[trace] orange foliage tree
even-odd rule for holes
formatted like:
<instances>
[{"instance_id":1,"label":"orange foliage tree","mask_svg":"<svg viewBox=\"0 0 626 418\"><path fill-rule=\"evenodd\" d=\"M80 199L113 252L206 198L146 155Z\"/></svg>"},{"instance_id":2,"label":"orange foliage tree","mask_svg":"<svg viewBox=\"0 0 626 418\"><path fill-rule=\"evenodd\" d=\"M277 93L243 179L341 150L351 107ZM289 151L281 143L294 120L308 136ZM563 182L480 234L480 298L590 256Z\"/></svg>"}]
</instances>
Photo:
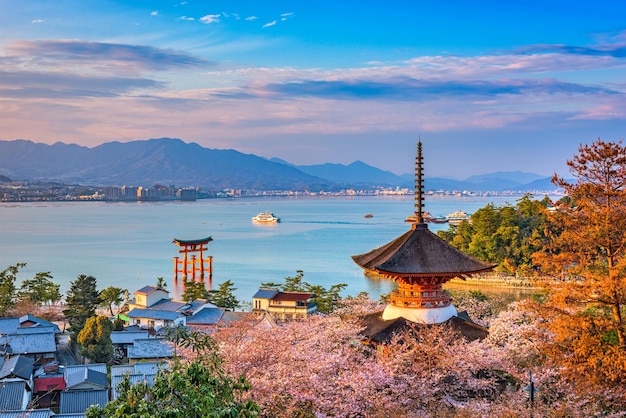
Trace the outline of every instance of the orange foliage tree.
<instances>
[{"instance_id":1,"label":"orange foliage tree","mask_svg":"<svg viewBox=\"0 0 626 418\"><path fill-rule=\"evenodd\" d=\"M618 384L626 381L624 306L626 302L626 148L620 142L606 142L599 139L590 145L580 145L578 155L566 162L575 181L571 183L555 174L552 180L554 184L563 187L568 197L550 216L545 250L535 254L535 261L539 263L544 271L553 273L556 279L550 282L548 288L550 295L544 307L549 310L551 328L555 335L554 343L549 349L574 375L587 377L599 384Z\"/></svg>"}]
</instances>

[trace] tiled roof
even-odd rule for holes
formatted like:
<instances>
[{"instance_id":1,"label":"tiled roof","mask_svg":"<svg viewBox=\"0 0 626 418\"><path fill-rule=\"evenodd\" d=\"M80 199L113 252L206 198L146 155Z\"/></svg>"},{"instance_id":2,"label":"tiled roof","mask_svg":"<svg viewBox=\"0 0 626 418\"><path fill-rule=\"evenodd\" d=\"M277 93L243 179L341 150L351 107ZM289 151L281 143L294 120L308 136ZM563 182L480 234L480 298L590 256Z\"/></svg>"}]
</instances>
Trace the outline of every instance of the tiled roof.
<instances>
[{"instance_id":1,"label":"tiled roof","mask_svg":"<svg viewBox=\"0 0 626 418\"><path fill-rule=\"evenodd\" d=\"M279 293L280 292L274 289L260 289L253 295L253 299L272 299L275 295Z\"/></svg>"},{"instance_id":2,"label":"tiled roof","mask_svg":"<svg viewBox=\"0 0 626 418\"><path fill-rule=\"evenodd\" d=\"M4 335L11 334L15 334L16 330L20 327L20 323L19 318L0 318L0 334Z\"/></svg>"},{"instance_id":3,"label":"tiled roof","mask_svg":"<svg viewBox=\"0 0 626 418\"><path fill-rule=\"evenodd\" d=\"M59 333L58 327L47 326L43 326L35 325L37 326L25 327L21 327L17 329L15 335L22 335L43 334L55 334Z\"/></svg>"},{"instance_id":4,"label":"tiled roof","mask_svg":"<svg viewBox=\"0 0 626 418\"><path fill-rule=\"evenodd\" d=\"M28 314L19 318L20 323L22 324L27 321L36 323L36 326L48 327L52 327L55 328L55 333L60 333L60 330L57 324L48 321L41 318L39 318Z\"/></svg>"},{"instance_id":5,"label":"tiled roof","mask_svg":"<svg viewBox=\"0 0 626 418\"><path fill-rule=\"evenodd\" d=\"M157 320L168 320L172 321L181 316L182 314L178 312L167 311L148 309L135 308L126 314L129 318L143 318Z\"/></svg>"},{"instance_id":6,"label":"tiled roof","mask_svg":"<svg viewBox=\"0 0 626 418\"><path fill-rule=\"evenodd\" d=\"M21 355L16 356L12 357L4 362L0 371L0 380L8 377L18 377L25 380L30 380L31 376L32 378L34 360L28 357Z\"/></svg>"},{"instance_id":7,"label":"tiled roof","mask_svg":"<svg viewBox=\"0 0 626 418\"><path fill-rule=\"evenodd\" d=\"M148 338L149 334L148 331L138 331L134 332L128 331L113 331L110 336L113 344L132 344L136 338L137 339Z\"/></svg>"},{"instance_id":8,"label":"tiled roof","mask_svg":"<svg viewBox=\"0 0 626 418\"><path fill-rule=\"evenodd\" d=\"M475 259L465 254L425 228L415 227L392 241L367 253L352 256L355 263L364 269L377 271L383 274L422 276L430 277L435 276L454 277L468 275L474 273L491 270L494 266Z\"/></svg>"},{"instance_id":9,"label":"tiled roof","mask_svg":"<svg viewBox=\"0 0 626 418\"><path fill-rule=\"evenodd\" d=\"M111 366L110 371L112 376L118 376L134 374L156 374L160 369L166 366L162 363L158 362L139 362L132 365L119 365Z\"/></svg>"},{"instance_id":10,"label":"tiled roof","mask_svg":"<svg viewBox=\"0 0 626 418\"><path fill-rule=\"evenodd\" d=\"M271 299L274 301L305 301L309 299L315 295L313 293L295 292L280 292Z\"/></svg>"},{"instance_id":11,"label":"tiled roof","mask_svg":"<svg viewBox=\"0 0 626 418\"><path fill-rule=\"evenodd\" d=\"M220 308L205 307L205 308L198 311L191 316L186 319L186 324L190 326L197 325L195 326L204 325L214 325L220 320L224 313L224 310Z\"/></svg>"},{"instance_id":12,"label":"tiled roof","mask_svg":"<svg viewBox=\"0 0 626 418\"><path fill-rule=\"evenodd\" d=\"M27 405L22 404L26 387L26 381L5 381L0 383L0 410L19 410Z\"/></svg>"},{"instance_id":13,"label":"tiled roof","mask_svg":"<svg viewBox=\"0 0 626 418\"><path fill-rule=\"evenodd\" d=\"M130 359L140 359L163 358L169 358L173 356L173 349L171 345L163 339L157 338L150 338L148 339L136 340L133 346L129 346L127 356Z\"/></svg>"},{"instance_id":14,"label":"tiled roof","mask_svg":"<svg viewBox=\"0 0 626 418\"><path fill-rule=\"evenodd\" d=\"M65 417L61 415L56 415L49 409L37 409L35 410L4 410L0 411L0 418L49 418L53 416L56 418L75 418L73 417ZM84 418L84 413L81 417Z\"/></svg>"},{"instance_id":15,"label":"tiled roof","mask_svg":"<svg viewBox=\"0 0 626 418\"><path fill-rule=\"evenodd\" d=\"M186 302L174 301L167 299L162 299L157 302L151 305L150 304L150 309L165 311L178 311L190 305Z\"/></svg>"},{"instance_id":16,"label":"tiled roof","mask_svg":"<svg viewBox=\"0 0 626 418\"><path fill-rule=\"evenodd\" d=\"M67 391L60 392L60 411L62 414L71 413L83 413L91 406L99 405L100 407L104 407L108 402L108 390L102 390Z\"/></svg>"},{"instance_id":17,"label":"tiled roof","mask_svg":"<svg viewBox=\"0 0 626 418\"><path fill-rule=\"evenodd\" d=\"M69 390L76 387L81 385L86 384L90 386L94 386L104 388L108 388L108 383L107 374L97 371L86 368L81 369L83 370L76 370L71 373L66 375L66 389Z\"/></svg>"},{"instance_id":18,"label":"tiled roof","mask_svg":"<svg viewBox=\"0 0 626 418\"><path fill-rule=\"evenodd\" d=\"M55 334L51 332L47 332L42 334L21 334L5 335L0 338L0 344L3 345L8 344L9 346L7 352L14 354L21 354L30 353L34 354L43 353L51 353L56 352Z\"/></svg>"},{"instance_id":19,"label":"tiled roof","mask_svg":"<svg viewBox=\"0 0 626 418\"><path fill-rule=\"evenodd\" d=\"M133 293L138 294L136 293L145 294L149 294L153 292L158 290L162 290L167 292L166 290L158 288L159 287L147 285L138 290L137 290Z\"/></svg>"},{"instance_id":20,"label":"tiled roof","mask_svg":"<svg viewBox=\"0 0 626 418\"><path fill-rule=\"evenodd\" d=\"M107 372L107 365L103 363L92 363L94 364L80 365L66 365L64 372L65 379L67 380L68 376L72 374L77 371L81 371L86 368L92 370L98 371L98 372L106 374Z\"/></svg>"}]
</instances>

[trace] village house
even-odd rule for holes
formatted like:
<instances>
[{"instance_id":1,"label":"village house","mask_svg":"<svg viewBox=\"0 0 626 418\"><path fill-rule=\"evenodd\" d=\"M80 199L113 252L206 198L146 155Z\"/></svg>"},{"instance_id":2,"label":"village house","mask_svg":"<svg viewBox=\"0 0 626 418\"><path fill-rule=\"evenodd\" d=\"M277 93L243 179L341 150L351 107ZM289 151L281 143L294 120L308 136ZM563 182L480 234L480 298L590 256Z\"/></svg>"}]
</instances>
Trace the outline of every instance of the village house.
<instances>
[{"instance_id":1,"label":"village house","mask_svg":"<svg viewBox=\"0 0 626 418\"><path fill-rule=\"evenodd\" d=\"M5 360L0 369L0 410L15 410L26 409L32 398L33 385L33 360L27 356L18 355Z\"/></svg>"},{"instance_id":2,"label":"village house","mask_svg":"<svg viewBox=\"0 0 626 418\"><path fill-rule=\"evenodd\" d=\"M109 400L109 385L106 364L91 364L87 365L78 365L66 366L64 375L66 384L66 388L60 394L60 412L65 414L76 413L83 413L92 405L106 406Z\"/></svg>"},{"instance_id":3,"label":"village house","mask_svg":"<svg viewBox=\"0 0 626 418\"><path fill-rule=\"evenodd\" d=\"M30 315L26 315L21 317L0 318L0 355L5 357L19 354L31 358L36 366L37 365L53 362L56 358L56 341L55 336L60 333L59 327L55 324Z\"/></svg>"},{"instance_id":4,"label":"village house","mask_svg":"<svg viewBox=\"0 0 626 418\"><path fill-rule=\"evenodd\" d=\"M316 295L308 292L285 292L274 289L261 288L253 296L253 308L255 312L264 311L270 313L276 320L283 320L304 318L309 315L317 311Z\"/></svg>"}]
</instances>

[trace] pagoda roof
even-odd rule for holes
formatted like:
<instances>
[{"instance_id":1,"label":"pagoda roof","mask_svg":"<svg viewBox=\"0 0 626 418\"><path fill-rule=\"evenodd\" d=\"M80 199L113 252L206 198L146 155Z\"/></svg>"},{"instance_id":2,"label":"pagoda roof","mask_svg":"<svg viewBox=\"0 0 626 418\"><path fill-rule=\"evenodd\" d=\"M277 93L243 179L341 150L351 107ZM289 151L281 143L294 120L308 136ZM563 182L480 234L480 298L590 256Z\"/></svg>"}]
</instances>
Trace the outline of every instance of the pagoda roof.
<instances>
[{"instance_id":1,"label":"pagoda roof","mask_svg":"<svg viewBox=\"0 0 626 418\"><path fill-rule=\"evenodd\" d=\"M180 246L191 245L197 245L206 244L211 241L214 240L210 236L209 237L193 240L183 240L174 238L172 243L175 243Z\"/></svg>"},{"instance_id":2,"label":"pagoda roof","mask_svg":"<svg viewBox=\"0 0 626 418\"><path fill-rule=\"evenodd\" d=\"M412 229L388 243L367 253L351 256L356 264L366 270L373 271L383 275L394 277L441 277L445 278L462 277L481 272L489 271L495 267L465 254L428 230L426 224L415 224Z\"/></svg>"}]
</instances>

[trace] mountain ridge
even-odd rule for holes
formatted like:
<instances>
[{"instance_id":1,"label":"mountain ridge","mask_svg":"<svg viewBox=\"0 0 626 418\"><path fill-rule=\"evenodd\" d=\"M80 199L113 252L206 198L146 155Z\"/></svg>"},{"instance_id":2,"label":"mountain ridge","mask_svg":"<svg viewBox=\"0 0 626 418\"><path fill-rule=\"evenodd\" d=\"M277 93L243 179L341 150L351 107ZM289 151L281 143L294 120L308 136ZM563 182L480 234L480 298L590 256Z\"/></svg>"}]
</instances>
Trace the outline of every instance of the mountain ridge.
<instances>
[{"instance_id":1,"label":"mountain ridge","mask_svg":"<svg viewBox=\"0 0 626 418\"><path fill-rule=\"evenodd\" d=\"M413 189L414 185L414 175L407 174L399 175L371 166L357 160L347 165L332 163L298 166L277 158L269 159L231 149L211 149L176 138L154 138L127 142L112 141L90 148L81 145L58 142L51 145L20 139L0 142L0 175L13 179L56 181L103 186L174 184L181 187L202 187L217 190L227 189L332 191L351 188L356 189L385 188L396 187ZM499 172L474 176L462 180L440 177L425 178L426 190L504 191L509 190L557 190L546 178L536 173L512 172Z\"/></svg>"}]
</instances>

